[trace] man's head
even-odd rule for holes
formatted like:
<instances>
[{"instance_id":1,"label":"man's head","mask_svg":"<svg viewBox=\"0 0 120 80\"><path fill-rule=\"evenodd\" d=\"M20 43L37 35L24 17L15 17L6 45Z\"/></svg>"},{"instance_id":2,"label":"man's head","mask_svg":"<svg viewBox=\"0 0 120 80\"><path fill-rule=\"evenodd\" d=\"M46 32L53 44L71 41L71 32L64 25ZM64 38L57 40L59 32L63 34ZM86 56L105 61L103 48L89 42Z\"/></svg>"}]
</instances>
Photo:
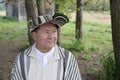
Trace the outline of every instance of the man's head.
<instances>
[{"instance_id":1,"label":"man's head","mask_svg":"<svg viewBox=\"0 0 120 80\"><path fill-rule=\"evenodd\" d=\"M38 23L40 24L35 24L32 19L31 21L30 19L29 24L33 24L31 26L31 33L33 37L33 39L34 39L36 43L36 47L41 51L44 52L48 52L50 49L51 51L51 49L57 42L57 36L58 28L69 22L68 18L66 18L68 17L62 14L56 14L53 16L47 16L49 15L45 16L46 15L42 16L39 16L38 19Z\"/></svg>"},{"instance_id":2,"label":"man's head","mask_svg":"<svg viewBox=\"0 0 120 80\"><path fill-rule=\"evenodd\" d=\"M67 16L63 14L59 13L54 14L53 16L49 15L44 15L33 18L34 17L30 17L28 21L28 25L30 25L30 30L31 32L37 29L42 25L47 23L51 23L55 24L58 28L64 25L69 22L69 20Z\"/></svg>"}]
</instances>

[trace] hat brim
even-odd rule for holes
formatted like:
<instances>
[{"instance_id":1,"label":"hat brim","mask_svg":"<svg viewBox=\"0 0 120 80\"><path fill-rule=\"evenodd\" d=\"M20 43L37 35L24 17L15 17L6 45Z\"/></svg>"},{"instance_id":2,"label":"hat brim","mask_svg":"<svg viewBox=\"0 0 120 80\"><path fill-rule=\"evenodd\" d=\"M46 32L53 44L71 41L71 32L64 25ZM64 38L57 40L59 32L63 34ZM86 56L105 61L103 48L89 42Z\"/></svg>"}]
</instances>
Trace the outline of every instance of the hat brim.
<instances>
[{"instance_id":1,"label":"hat brim","mask_svg":"<svg viewBox=\"0 0 120 80\"><path fill-rule=\"evenodd\" d=\"M33 32L37 30L43 25L50 23L55 25L57 29L60 28L61 24L60 26L60 23L54 20L53 20L46 22L42 24L35 26L37 27L30 31Z\"/></svg>"}]
</instances>

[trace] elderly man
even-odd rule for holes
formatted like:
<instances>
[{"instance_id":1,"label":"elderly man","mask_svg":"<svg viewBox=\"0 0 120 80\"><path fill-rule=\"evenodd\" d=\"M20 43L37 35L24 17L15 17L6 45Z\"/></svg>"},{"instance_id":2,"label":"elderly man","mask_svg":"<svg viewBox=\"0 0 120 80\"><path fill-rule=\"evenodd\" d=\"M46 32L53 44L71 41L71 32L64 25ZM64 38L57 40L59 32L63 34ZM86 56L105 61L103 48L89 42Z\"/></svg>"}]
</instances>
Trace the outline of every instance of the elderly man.
<instances>
[{"instance_id":1,"label":"elderly man","mask_svg":"<svg viewBox=\"0 0 120 80\"><path fill-rule=\"evenodd\" d=\"M67 16L63 14L59 13L54 14L56 15L51 16L45 15L37 17L36 20L39 22L34 22L34 20L32 19L29 20L28 24L32 26L30 27L31 31L31 34L35 42L34 44L27 49L23 51L20 52L20 53L15 60L12 71L12 76L11 80L81 80L80 72L78 66L77 62L75 58L71 53L71 52L64 49L57 45L58 33L58 29L62 26L69 22L69 20Z\"/></svg>"}]
</instances>

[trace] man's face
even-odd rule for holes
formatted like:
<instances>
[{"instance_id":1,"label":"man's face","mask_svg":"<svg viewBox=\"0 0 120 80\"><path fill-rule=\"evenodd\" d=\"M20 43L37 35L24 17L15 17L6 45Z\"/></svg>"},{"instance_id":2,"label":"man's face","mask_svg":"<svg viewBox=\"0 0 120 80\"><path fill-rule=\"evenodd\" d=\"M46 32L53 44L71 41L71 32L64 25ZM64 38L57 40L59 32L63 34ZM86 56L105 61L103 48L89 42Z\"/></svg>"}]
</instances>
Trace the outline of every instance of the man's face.
<instances>
[{"instance_id":1,"label":"man's face","mask_svg":"<svg viewBox=\"0 0 120 80\"><path fill-rule=\"evenodd\" d=\"M36 47L42 52L47 52L52 49L52 48L57 42L57 29L55 25L51 23L48 23L43 25L40 27L41 28L36 31L38 32L32 32L33 37L36 43Z\"/></svg>"}]
</instances>

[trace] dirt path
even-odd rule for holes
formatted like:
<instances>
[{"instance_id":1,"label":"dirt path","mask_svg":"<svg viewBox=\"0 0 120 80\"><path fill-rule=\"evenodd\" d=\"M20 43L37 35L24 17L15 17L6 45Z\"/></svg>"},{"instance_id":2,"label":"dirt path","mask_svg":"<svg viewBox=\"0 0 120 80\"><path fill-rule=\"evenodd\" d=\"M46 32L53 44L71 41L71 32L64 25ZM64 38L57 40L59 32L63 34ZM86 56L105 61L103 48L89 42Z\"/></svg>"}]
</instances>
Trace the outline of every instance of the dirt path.
<instances>
[{"instance_id":1,"label":"dirt path","mask_svg":"<svg viewBox=\"0 0 120 80\"><path fill-rule=\"evenodd\" d=\"M86 20L100 23L106 24L110 24L111 22L110 15L106 14L102 14L98 13L94 14L96 13L93 14L89 13L85 13L84 18Z\"/></svg>"},{"instance_id":2,"label":"dirt path","mask_svg":"<svg viewBox=\"0 0 120 80\"><path fill-rule=\"evenodd\" d=\"M13 61L13 58L15 57L14 53L15 55L14 47L11 43L10 41L4 42L5 41L0 41L0 80L6 80L10 79L11 66Z\"/></svg>"},{"instance_id":3,"label":"dirt path","mask_svg":"<svg viewBox=\"0 0 120 80\"><path fill-rule=\"evenodd\" d=\"M10 80L12 65L15 58L18 54L20 49L21 49L22 46L25 41L22 39L23 40L18 40L14 41L12 40L6 41L0 40L0 80Z\"/></svg>"},{"instance_id":4,"label":"dirt path","mask_svg":"<svg viewBox=\"0 0 120 80\"><path fill-rule=\"evenodd\" d=\"M110 16L109 13L104 13L106 14L100 13L95 13L87 12L83 12L83 20L85 21L89 21L93 22L91 21L104 24L110 24L111 22ZM75 14L72 14L72 19L71 20L75 21Z\"/></svg>"}]
</instances>

